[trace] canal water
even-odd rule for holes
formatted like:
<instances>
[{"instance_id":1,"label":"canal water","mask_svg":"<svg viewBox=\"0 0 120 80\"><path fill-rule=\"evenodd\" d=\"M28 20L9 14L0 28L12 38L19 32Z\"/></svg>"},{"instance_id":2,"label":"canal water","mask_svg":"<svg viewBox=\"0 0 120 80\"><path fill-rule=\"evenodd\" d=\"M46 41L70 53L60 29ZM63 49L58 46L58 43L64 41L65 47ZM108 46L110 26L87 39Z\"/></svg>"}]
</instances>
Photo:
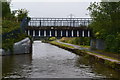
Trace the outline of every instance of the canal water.
<instances>
[{"instance_id":1,"label":"canal water","mask_svg":"<svg viewBox=\"0 0 120 80\"><path fill-rule=\"evenodd\" d=\"M3 78L120 78L118 75L120 75L120 72L116 71L113 69L106 67L103 65L97 62L96 63L94 59L92 59L81 56L76 55L73 53L57 47L47 43L43 43L39 41L34 41L33 46L33 53L31 54L18 55L10 56L3 56L2 59L2 70L3 70L2 74Z\"/></svg>"}]
</instances>

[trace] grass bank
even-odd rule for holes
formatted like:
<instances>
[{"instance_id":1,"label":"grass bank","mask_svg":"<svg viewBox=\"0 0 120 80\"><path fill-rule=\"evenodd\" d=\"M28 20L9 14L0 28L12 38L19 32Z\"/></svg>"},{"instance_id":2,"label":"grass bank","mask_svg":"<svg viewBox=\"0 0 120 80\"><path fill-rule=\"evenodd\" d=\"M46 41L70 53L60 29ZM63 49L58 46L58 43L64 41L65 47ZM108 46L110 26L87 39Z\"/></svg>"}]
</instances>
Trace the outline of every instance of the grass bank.
<instances>
[{"instance_id":1,"label":"grass bank","mask_svg":"<svg viewBox=\"0 0 120 80\"><path fill-rule=\"evenodd\" d=\"M74 47L69 45L62 44L55 41L48 41L50 42L47 42L51 44L59 47L69 51L74 51Z\"/></svg>"}]
</instances>

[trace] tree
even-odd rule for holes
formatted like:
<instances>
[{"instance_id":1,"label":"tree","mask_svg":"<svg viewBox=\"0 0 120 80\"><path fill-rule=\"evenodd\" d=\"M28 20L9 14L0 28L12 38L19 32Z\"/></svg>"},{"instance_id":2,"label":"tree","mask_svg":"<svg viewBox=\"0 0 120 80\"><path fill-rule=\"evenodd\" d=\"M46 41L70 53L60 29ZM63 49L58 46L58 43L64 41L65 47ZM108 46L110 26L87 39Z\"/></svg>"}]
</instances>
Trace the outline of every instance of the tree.
<instances>
[{"instance_id":1,"label":"tree","mask_svg":"<svg viewBox=\"0 0 120 80\"><path fill-rule=\"evenodd\" d=\"M116 33L120 32L120 25L119 27L120 21L120 2L102 2L98 3L94 2L95 3L91 3L90 6L89 8L88 6L88 9L90 12L91 17L94 18L92 25L91 23L91 27L92 27L95 34L96 34L95 36L99 38L103 38L104 39L106 35L111 34L118 34Z\"/></svg>"},{"instance_id":2,"label":"tree","mask_svg":"<svg viewBox=\"0 0 120 80\"><path fill-rule=\"evenodd\" d=\"M3 19L7 17L10 17L11 11L10 7L10 3L8 2L2 2L2 15Z\"/></svg>"},{"instance_id":3,"label":"tree","mask_svg":"<svg viewBox=\"0 0 120 80\"><path fill-rule=\"evenodd\" d=\"M104 39L106 43L106 50L108 51L115 52L119 53L120 51L120 38L119 40L120 36L120 2L102 2L98 3L94 2L93 4L92 2L88 8L89 12L90 10L90 15L93 19L93 21L90 26L93 30L94 34L96 38Z\"/></svg>"},{"instance_id":4,"label":"tree","mask_svg":"<svg viewBox=\"0 0 120 80\"><path fill-rule=\"evenodd\" d=\"M18 21L22 21L23 18L28 17L28 11L25 9L19 9L21 10L17 10L16 14L17 14Z\"/></svg>"}]
</instances>

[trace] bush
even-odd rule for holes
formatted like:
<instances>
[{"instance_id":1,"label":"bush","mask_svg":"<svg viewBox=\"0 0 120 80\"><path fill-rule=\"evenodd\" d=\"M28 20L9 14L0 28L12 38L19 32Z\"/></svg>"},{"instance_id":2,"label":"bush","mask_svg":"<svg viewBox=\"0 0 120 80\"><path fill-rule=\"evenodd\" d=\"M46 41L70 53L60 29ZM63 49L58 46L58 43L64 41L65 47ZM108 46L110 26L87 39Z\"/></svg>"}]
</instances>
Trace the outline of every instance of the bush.
<instances>
[{"instance_id":1,"label":"bush","mask_svg":"<svg viewBox=\"0 0 120 80\"><path fill-rule=\"evenodd\" d=\"M56 40L56 37L52 37L48 39L51 41Z\"/></svg>"},{"instance_id":2,"label":"bush","mask_svg":"<svg viewBox=\"0 0 120 80\"><path fill-rule=\"evenodd\" d=\"M108 35L105 40L106 47L106 51L115 52L120 53L120 34L116 34L118 35Z\"/></svg>"},{"instance_id":3,"label":"bush","mask_svg":"<svg viewBox=\"0 0 120 80\"><path fill-rule=\"evenodd\" d=\"M15 22L8 20L3 20L2 23L2 34L10 32L20 27L20 23Z\"/></svg>"},{"instance_id":4,"label":"bush","mask_svg":"<svg viewBox=\"0 0 120 80\"><path fill-rule=\"evenodd\" d=\"M60 41L73 44L80 45L90 45L90 38L86 37L79 37L71 38L67 38L63 37Z\"/></svg>"}]
</instances>

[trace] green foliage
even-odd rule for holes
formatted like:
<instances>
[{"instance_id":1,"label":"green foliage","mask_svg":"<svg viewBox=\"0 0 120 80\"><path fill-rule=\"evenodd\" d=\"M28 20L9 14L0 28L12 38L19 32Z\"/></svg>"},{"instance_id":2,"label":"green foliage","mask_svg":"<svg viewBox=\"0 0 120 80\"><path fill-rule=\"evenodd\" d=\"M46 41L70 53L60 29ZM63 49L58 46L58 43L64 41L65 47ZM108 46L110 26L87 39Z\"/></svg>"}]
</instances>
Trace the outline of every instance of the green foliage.
<instances>
[{"instance_id":1,"label":"green foliage","mask_svg":"<svg viewBox=\"0 0 120 80\"><path fill-rule=\"evenodd\" d=\"M56 40L56 37L52 37L48 39L51 41Z\"/></svg>"},{"instance_id":2,"label":"green foliage","mask_svg":"<svg viewBox=\"0 0 120 80\"><path fill-rule=\"evenodd\" d=\"M50 43L61 47L70 48L74 48L74 47L69 45L63 44L60 43L55 41L51 41Z\"/></svg>"},{"instance_id":3,"label":"green foliage","mask_svg":"<svg viewBox=\"0 0 120 80\"><path fill-rule=\"evenodd\" d=\"M88 8L88 9L90 12L91 17L93 18L93 22L90 24L90 28L92 28L93 29L94 37L96 37L96 38L105 40L106 44L106 50L112 52L118 52L116 53L120 52L120 42L119 37L120 39L119 35L120 31L120 2L102 2L98 3L94 2L95 3L91 3L89 7Z\"/></svg>"},{"instance_id":4,"label":"green foliage","mask_svg":"<svg viewBox=\"0 0 120 80\"><path fill-rule=\"evenodd\" d=\"M108 35L105 40L106 45L106 49L107 51L120 53L120 34L116 35Z\"/></svg>"},{"instance_id":5,"label":"green foliage","mask_svg":"<svg viewBox=\"0 0 120 80\"><path fill-rule=\"evenodd\" d=\"M3 20L4 18L8 18L12 15L9 14L11 14L10 5L8 2L2 2L2 14Z\"/></svg>"},{"instance_id":6,"label":"green foliage","mask_svg":"<svg viewBox=\"0 0 120 80\"><path fill-rule=\"evenodd\" d=\"M65 38L61 39L62 42L71 43L71 44L82 45L90 45L90 38L86 37L78 37L74 38Z\"/></svg>"},{"instance_id":7,"label":"green foliage","mask_svg":"<svg viewBox=\"0 0 120 80\"><path fill-rule=\"evenodd\" d=\"M3 19L1 24L0 22L0 26L2 23L2 33L0 30L0 34L2 34L3 36L3 34L11 32L19 28L20 28L20 22L23 18L28 16L28 11L25 9L16 10L11 12L10 6L10 2L6 1L8 2L2 2L2 17ZM10 50L12 53L13 47L13 45L14 43L19 41L23 39L27 36L28 37L26 34L22 33L19 33L15 32L17 33L7 35L7 36L14 35L14 37L7 38L3 38L2 41L2 48L6 50Z\"/></svg>"},{"instance_id":8,"label":"green foliage","mask_svg":"<svg viewBox=\"0 0 120 80\"><path fill-rule=\"evenodd\" d=\"M23 9L15 10L11 12L10 6L10 2L6 1L7 2L2 2L2 16L3 20L8 20L17 21L21 21L23 18L28 17L28 11L25 9ZM17 15L17 16L16 17L16 15Z\"/></svg>"},{"instance_id":9,"label":"green foliage","mask_svg":"<svg viewBox=\"0 0 120 80\"><path fill-rule=\"evenodd\" d=\"M120 2L104 2L98 3L94 2L96 3L91 3L90 7L88 7L88 9L90 12L91 17L95 18L94 19L92 25L91 23L91 28L93 28L94 34L97 33L99 33L99 35L95 35L95 37L100 38L101 38L105 39L105 35L106 36L109 34L117 34L115 33L120 32L120 25L119 27L120 21L120 14L119 16L120 12Z\"/></svg>"},{"instance_id":10,"label":"green foliage","mask_svg":"<svg viewBox=\"0 0 120 80\"><path fill-rule=\"evenodd\" d=\"M25 38L26 37L28 36L25 34L18 33L20 34L16 34L16 38L11 38L3 40L2 41L2 48L6 50L6 51L9 50L12 52L13 52L13 45L14 43L19 41Z\"/></svg>"},{"instance_id":11,"label":"green foliage","mask_svg":"<svg viewBox=\"0 0 120 80\"><path fill-rule=\"evenodd\" d=\"M28 17L28 11L25 9L20 9L16 11L17 16L18 20L18 21L22 21L23 18Z\"/></svg>"},{"instance_id":12,"label":"green foliage","mask_svg":"<svg viewBox=\"0 0 120 80\"><path fill-rule=\"evenodd\" d=\"M2 23L2 34L7 33L16 29L20 27L20 23L18 22L14 22L10 20L3 20Z\"/></svg>"}]
</instances>

